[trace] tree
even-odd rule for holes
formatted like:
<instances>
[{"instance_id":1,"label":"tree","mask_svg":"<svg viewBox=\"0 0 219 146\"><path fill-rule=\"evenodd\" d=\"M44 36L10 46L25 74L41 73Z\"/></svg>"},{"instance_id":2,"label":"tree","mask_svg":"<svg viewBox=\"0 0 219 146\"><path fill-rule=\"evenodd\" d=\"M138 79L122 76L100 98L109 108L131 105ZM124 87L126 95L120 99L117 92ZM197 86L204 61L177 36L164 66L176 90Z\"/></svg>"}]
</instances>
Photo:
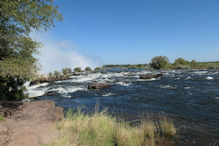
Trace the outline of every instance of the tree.
<instances>
[{"instance_id":1,"label":"tree","mask_svg":"<svg viewBox=\"0 0 219 146\"><path fill-rule=\"evenodd\" d=\"M51 79L53 76L52 72L49 72L48 77Z\"/></svg>"},{"instance_id":2,"label":"tree","mask_svg":"<svg viewBox=\"0 0 219 146\"><path fill-rule=\"evenodd\" d=\"M76 67L75 69L74 67L74 72L82 72L82 69L80 67Z\"/></svg>"},{"instance_id":3,"label":"tree","mask_svg":"<svg viewBox=\"0 0 219 146\"><path fill-rule=\"evenodd\" d=\"M93 70L89 67L87 67L86 66L85 71L91 71Z\"/></svg>"},{"instance_id":4,"label":"tree","mask_svg":"<svg viewBox=\"0 0 219 146\"><path fill-rule=\"evenodd\" d=\"M71 75L71 71L72 72L70 68L63 68L62 70L62 74L65 76L69 75L70 73Z\"/></svg>"},{"instance_id":5,"label":"tree","mask_svg":"<svg viewBox=\"0 0 219 146\"><path fill-rule=\"evenodd\" d=\"M0 88L0 93L5 94L0 97L0 100L13 99L8 97L10 90L10 96L14 96L11 91L20 91L24 81L33 77L36 73L38 69L37 59L33 55L38 53L37 48L41 47L41 44L31 39L30 34L31 31L44 30L49 30L50 26L54 26L55 20L60 21L62 20L62 16L58 11L58 7L54 4L53 0L1 0L0 3L0 77L1 81ZM11 85L11 80L15 79L13 82L14 86ZM21 83L20 80L24 80Z\"/></svg>"},{"instance_id":6,"label":"tree","mask_svg":"<svg viewBox=\"0 0 219 146\"><path fill-rule=\"evenodd\" d=\"M93 70L98 71L102 68L98 67L97 67Z\"/></svg>"},{"instance_id":7,"label":"tree","mask_svg":"<svg viewBox=\"0 0 219 146\"><path fill-rule=\"evenodd\" d=\"M151 68L156 69L161 69L165 67L165 66L169 64L169 59L165 56L157 56L153 58L152 58L151 62L150 66L151 64Z\"/></svg>"},{"instance_id":8,"label":"tree","mask_svg":"<svg viewBox=\"0 0 219 146\"><path fill-rule=\"evenodd\" d=\"M175 60L174 65L188 65L189 63L190 62L182 58L179 58Z\"/></svg>"},{"instance_id":9,"label":"tree","mask_svg":"<svg viewBox=\"0 0 219 146\"><path fill-rule=\"evenodd\" d=\"M60 75L60 71L59 73L56 69L53 74L57 79Z\"/></svg>"}]
</instances>

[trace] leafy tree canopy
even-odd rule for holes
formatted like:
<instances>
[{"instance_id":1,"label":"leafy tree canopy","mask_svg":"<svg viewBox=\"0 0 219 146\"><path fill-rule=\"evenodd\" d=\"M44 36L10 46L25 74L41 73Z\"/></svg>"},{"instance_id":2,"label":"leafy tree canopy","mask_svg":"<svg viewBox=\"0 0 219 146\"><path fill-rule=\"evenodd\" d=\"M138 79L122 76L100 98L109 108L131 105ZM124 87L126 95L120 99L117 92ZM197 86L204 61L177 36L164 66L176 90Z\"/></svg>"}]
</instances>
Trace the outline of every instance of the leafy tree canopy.
<instances>
[{"instance_id":1,"label":"leafy tree canopy","mask_svg":"<svg viewBox=\"0 0 219 146\"><path fill-rule=\"evenodd\" d=\"M82 72L82 69L80 67L76 67L75 69L74 67L74 72Z\"/></svg>"},{"instance_id":2,"label":"leafy tree canopy","mask_svg":"<svg viewBox=\"0 0 219 146\"><path fill-rule=\"evenodd\" d=\"M37 49L42 45L38 42L34 41L30 36L30 31L48 30L50 26L54 26L55 20L60 21L62 20L62 17L58 10L57 6L54 4L53 0L0 0L0 96L1 94L0 100L4 101L11 100L20 100L24 98L23 89L24 91L23 85L26 79L29 79L33 77L38 69L37 60L33 55L38 53Z\"/></svg>"},{"instance_id":3,"label":"leafy tree canopy","mask_svg":"<svg viewBox=\"0 0 219 146\"><path fill-rule=\"evenodd\" d=\"M175 60L174 65L188 65L190 62L182 58L179 58Z\"/></svg>"},{"instance_id":4,"label":"leafy tree canopy","mask_svg":"<svg viewBox=\"0 0 219 146\"><path fill-rule=\"evenodd\" d=\"M85 71L91 71L93 70L89 67L87 67L86 66Z\"/></svg>"},{"instance_id":5,"label":"leafy tree canopy","mask_svg":"<svg viewBox=\"0 0 219 146\"><path fill-rule=\"evenodd\" d=\"M55 20L60 21L62 20L62 16L58 11L58 7L54 4L53 0L1 0L0 3L0 76L4 78L10 76L18 76L24 78L30 78L36 73L37 69L37 61L33 55L37 53L37 48L41 47L39 43L31 39L30 32L34 30L48 30L50 26L54 26Z\"/></svg>"},{"instance_id":6,"label":"leafy tree canopy","mask_svg":"<svg viewBox=\"0 0 219 146\"><path fill-rule=\"evenodd\" d=\"M151 67L154 69L160 69L164 67L169 64L169 59L165 56L157 56L153 58L152 57L151 63Z\"/></svg>"}]
</instances>

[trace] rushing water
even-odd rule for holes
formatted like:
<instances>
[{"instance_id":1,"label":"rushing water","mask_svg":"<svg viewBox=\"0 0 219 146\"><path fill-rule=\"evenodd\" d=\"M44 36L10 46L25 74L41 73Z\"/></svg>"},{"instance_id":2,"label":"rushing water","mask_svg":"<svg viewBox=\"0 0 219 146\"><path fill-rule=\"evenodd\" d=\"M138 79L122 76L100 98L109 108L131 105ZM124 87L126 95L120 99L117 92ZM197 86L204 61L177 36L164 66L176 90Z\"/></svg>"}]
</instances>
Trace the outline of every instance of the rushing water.
<instances>
[{"instance_id":1,"label":"rushing water","mask_svg":"<svg viewBox=\"0 0 219 146\"><path fill-rule=\"evenodd\" d=\"M164 72L164 76L158 79L144 80L139 79L139 74L152 73L149 71L133 70L129 70L118 73L115 71L109 71L105 73L86 74L78 76L72 77L68 80L51 83L46 83L39 85L28 87L28 91L31 96L39 96L47 92L53 95L51 96L44 96L40 98L41 100L48 99L54 100L58 106L62 106L66 109L71 108L75 108L82 105L90 110L94 108L98 102L101 108L107 107L109 111L113 111L115 113L119 113L129 120L137 119L143 113L149 113L155 115L165 115L172 118L177 128L178 136L183 145L219 145L219 70L192 70L184 71L180 70L176 71L170 71ZM114 85L109 88L101 90L88 90L87 85L94 82L109 83ZM135 75L132 76L123 76L129 72Z\"/></svg>"}]
</instances>

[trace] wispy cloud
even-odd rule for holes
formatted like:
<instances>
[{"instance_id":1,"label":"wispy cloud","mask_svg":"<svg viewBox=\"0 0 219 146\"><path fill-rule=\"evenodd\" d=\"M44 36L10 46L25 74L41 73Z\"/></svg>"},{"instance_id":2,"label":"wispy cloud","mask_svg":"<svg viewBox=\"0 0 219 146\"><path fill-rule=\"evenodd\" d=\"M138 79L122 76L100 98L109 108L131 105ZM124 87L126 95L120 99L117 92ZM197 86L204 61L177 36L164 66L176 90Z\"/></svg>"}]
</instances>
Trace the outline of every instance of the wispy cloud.
<instances>
[{"instance_id":1,"label":"wispy cloud","mask_svg":"<svg viewBox=\"0 0 219 146\"><path fill-rule=\"evenodd\" d=\"M49 33L44 34L36 32L33 32L31 35L34 40L40 41L43 45L43 47L39 49L40 54L36 56L39 60L40 65L41 63L41 68L40 73L45 74L46 74L55 70L60 70L65 67L73 68L75 67L79 67L83 68L88 67L88 66L93 68L101 65L100 61L94 59L88 56L81 53L80 54L80 50L76 44L71 41L66 40L56 41L51 37Z\"/></svg>"}]
</instances>

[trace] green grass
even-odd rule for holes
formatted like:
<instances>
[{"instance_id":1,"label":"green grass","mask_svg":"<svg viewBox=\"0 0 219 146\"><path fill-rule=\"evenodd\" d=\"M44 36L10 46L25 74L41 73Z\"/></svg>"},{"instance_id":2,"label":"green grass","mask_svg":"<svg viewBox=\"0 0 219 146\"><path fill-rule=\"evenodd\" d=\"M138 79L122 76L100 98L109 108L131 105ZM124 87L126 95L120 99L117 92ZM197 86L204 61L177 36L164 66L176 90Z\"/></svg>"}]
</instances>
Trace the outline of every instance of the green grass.
<instances>
[{"instance_id":1,"label":"green grass","mask_svg":"<svg viewBox=\"0 0 219 146\"><path fill-rule=\"evenodd\" d=\"M173 138L176 133L176 129L174 126L172 121L167 118L163 118L162 120L157 121L153 121L149 119L143 120L141 122L138 126L131 126L125 122L117 122L116 118L115 118L110 115L105 111L99 112L95 112L90 116L84 113L79 109L78 111L73 113L70 109L65 119L57 123L57 127L60 133L60 137L49 144L49 146L66 146L70 145L89 146L112 146L116 145L121 146L141 146L145 145L152 146L156 145L162 142L162 140L169 141Z\"/></svg>"},{"instance_id":2,"label":"green grass","mask_svg":"<svg viewBox=\"0 0 219 146\"><path fill-rule=\"evenodd\" d=\"M0 121L4 120L4 117L0 115Z\"/></svg>"}]
</instances>

